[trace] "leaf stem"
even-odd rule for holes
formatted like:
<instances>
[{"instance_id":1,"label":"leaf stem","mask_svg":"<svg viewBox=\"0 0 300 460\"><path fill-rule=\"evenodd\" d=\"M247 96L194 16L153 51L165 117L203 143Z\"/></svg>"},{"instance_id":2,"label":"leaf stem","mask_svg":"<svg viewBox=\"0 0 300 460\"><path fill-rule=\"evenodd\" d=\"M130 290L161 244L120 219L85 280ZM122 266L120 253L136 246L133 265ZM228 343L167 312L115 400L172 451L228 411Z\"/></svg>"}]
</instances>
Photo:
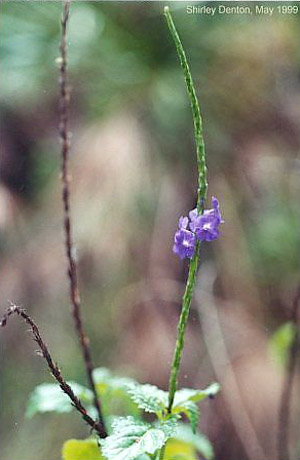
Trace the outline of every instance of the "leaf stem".
<instances>
[{"instance_id":1,"label":"leaf stem","mask_svg":"<svg viewBox=\"0 0 300 460\"><path fill-rule=\"evenodd\" d=\"M198 213L203 213L207 192L208 183L207 182L207 171L205 149L205 145L203 135L202 121L200 109L193 82L189 66L183 46L173 21L169 8L166 5L164 12L169 30L174 41L177 53L184 75L188 94L191 106L193 119L198 175L197 204ZM169 396L168 411L171 413L178 382L178 377L180 366L184 345L184 340L191 302L195 285L200 253L200 242L198 241L196 247L195 254L190 262L188 276L185 290L182 301L182 308L178 326L177 339L171 368L169 384Z\"/></svg>"}]
</instances>

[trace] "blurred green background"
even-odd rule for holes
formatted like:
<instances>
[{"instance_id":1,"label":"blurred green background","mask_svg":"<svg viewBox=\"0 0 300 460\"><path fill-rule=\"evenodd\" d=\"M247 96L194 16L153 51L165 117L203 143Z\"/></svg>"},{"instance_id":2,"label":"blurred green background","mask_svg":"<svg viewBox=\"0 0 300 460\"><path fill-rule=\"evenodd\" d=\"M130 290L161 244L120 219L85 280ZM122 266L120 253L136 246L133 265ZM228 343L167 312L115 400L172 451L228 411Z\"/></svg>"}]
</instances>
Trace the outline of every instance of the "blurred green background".
<instances>
[{"instance_id":1,"label":"blurred green background","mask_svg":"<svg viewBox=\"0 0 300 460\"><path fill-rule=\"evenodd\" d=\"M300 175L299 147L300 91L300 15L247 16L243 15L187 15L185 2L174 2L171 7L188 56L202 108L209 169L209 195L217 195L226 222L219 242L203 245L198 287L192 309L181 375L181 385L198 387L217 379L223 386L222 396L203 404L200 427L214 443L217 460L261 460L257 452L264 452L266 459L276 458L275 446L278 403L284 369L269 351L271 334L289 318L291 303L299 280L299 201ZM178 218L195 205L196 171L191 113L181 70L162 14L163 2L75 2L71 8L69 39L69 77L72 90L71 115L72 145L72 211L86 327L91 341L96 366L108 366L121 374L166 387L187 267L172 254L172 241ZM59 171L60 167L58 132L58 68L55 61L59 54L61 3L3 2L0 7L1 110L0 197L0 266L1 308L3 312L9 299L26 307L39 324L44 337L66 378L85 383L83 365L69 315L68 288L64 255ZM34 386L45 381L52 381L24 325L15 318L0 335L0 460L59 460L62 441L71 437L84 438L89 432L76 414L36 416L32 421L24 418L28 397ZM293 406L292 445L297 456L299 402L296 396Z\"/></svg>"}]
</instances>

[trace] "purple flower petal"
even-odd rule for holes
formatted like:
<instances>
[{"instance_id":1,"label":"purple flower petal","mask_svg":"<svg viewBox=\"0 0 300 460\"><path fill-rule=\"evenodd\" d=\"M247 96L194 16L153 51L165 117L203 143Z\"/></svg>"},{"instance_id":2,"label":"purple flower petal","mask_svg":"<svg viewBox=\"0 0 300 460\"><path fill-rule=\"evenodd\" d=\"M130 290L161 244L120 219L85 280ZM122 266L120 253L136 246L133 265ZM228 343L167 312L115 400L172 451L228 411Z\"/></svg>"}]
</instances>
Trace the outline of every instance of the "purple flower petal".
<instances>
[{"instance_id":1,"label":"purple flower petal","mask_svg":"<svg viewBox=\"0 0 300 460\"><path fill-rule=\"evenodd\" d=\"M175 234L174 240L173 251L176 254L182 259L187 258L191 258L193 257L195 252L196 238L194 234L188 230L184 229L179 229Z\"/></svg>"},{"instance_id":2,"label":"purple flower petal","mask_svg":"<svg viewBox=\"0 0 300 460\"><path fill-rule=\"evenodd\" d=\"M195 210L191 211L189 215L191 219L189 226L190 229L196 236L200 241L211 241L219 237L219 225L224 222L222 219L219 207L219 201L214 197L212 197L212 202L213 208L206 210L200 215L196 215Z\"/></svg>"},{"instance_id":3,"label":"purple flower petal","mask_svg":"<svg viewBox=\"0 0 300 460\"><path fill-rule=\"evenodd\" d=\"M223 221L219 207L219 203L216 197L212 197L212 203L215 213L216 219L217 219L219 223L224 223L224 219Z\"/></svg>"},{"instance_id":4,"label":"purple flower petal","mask_svg":"<svg viewBox=\"0 0 300 460\"><path fill-rule=\"evenodd\" d=\"M198 213L197 208L194 209L189 212L189 217L191 221L195 220L198 216Z\"/></svg>"},{"instance_id":5,"label":"purple flower petal","mask_svg":"<svg viewBox=\"0 0 300 460\"><path fill-rule=\"evenodd\" d=\"M188 217L185 217L181 216L178 223L178 228L181 229L186 229L188 225Z\"/></svg>"}]
</instances>

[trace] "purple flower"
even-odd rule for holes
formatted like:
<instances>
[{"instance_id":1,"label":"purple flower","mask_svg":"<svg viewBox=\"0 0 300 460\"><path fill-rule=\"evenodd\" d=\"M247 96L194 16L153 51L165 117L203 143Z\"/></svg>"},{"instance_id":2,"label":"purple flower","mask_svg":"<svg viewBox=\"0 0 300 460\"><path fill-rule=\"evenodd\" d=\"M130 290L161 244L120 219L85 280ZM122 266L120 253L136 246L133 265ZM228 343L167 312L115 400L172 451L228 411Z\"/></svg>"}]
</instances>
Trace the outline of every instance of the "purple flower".
<instances>
[{"instance_id":1,"label":"purple flower","mask_svg":"<svg viewBox=\"0 0 300 460\"><path fill-rule=\"evenodd\" d=\"M181 259L188 258L192 258L195 252L196 238L195 234L188 230L187 228L189 221L188 217L180 217L178 224L178 230L176 231L174 239L173 252L178 255Z\"/></svg>"},{"instance_id":2,"label":"purple flower","mask_svg":"<svg viewBox=\"0 0 300 460\"><path fill-rule=\"evenodd\" d=\"M192 210L189 215L191 221L189 225L190 230L193 232L200 241L211 241L219 237L219 225L224 222L221 216L218 200L214 197L212 197L212 201L213 209L205 210L202 215L198 215L197 209Z\"/></svg>"},{"instance_id":3,"label":"purple flower","mask_svg":"<svg viewBox=\"0 0 300 460\"><path fill-rule=\"evenodd\" d=\"M204 211L200 216L196 208L189 212L189 217L180 217L178 224L178 229L175 234L174 240L173 251L176 254L182 259L187 258L192 258L194 255L197 240L204 241L211 241L219 237L220 234L219 229L219 225L224 222L221 215L217 198L212 197L212 208Z\"/></svg>"}]
</instances>

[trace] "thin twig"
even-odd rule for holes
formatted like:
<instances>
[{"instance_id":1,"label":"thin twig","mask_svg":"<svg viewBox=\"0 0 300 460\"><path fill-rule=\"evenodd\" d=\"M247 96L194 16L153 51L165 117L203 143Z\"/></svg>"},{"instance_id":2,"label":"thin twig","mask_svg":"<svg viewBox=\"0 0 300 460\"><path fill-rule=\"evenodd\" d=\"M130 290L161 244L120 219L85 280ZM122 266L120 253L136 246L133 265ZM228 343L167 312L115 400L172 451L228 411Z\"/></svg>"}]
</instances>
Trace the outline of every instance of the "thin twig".
<instances>
[{"instance_id":1,"label":"thin twig","mask_svg":"<svg viewBox=\"0 0 300 460\"><path fill-rule=\"evenodd\" d=\"M23 318L24 321L29 325L34 338L38 345L52 375L58 383L63 392L69 397L73 406L82 416L85 421L91 428L97 432L100 437L104 435L102 426L99 422L94 420L90 416L78 397L74 393L72 389L64 379L57 364L55 364L50 354L48 347L42 338L38 327L32 318L27 314L25 310L18 306L11 304L11 305L0 321L0 327L5 327L10 316L16 314Z\"/></svg>"},{"instance_id":2,"label":"thin twig","mask_svg":"<svg viewBox=\"0 0 300 460\"><path fill-rule=\"evenodd\" d=\"M70 295L72 306L72 313L76 330L83 356L89 384L94 396L94 404L98 414L99 422L102 427L101 429L102 437L106 437L107 435L105 424L93 377L93 367L89 343L89 340L84 331L81 313L81 305L77 273L77 266L74 254L74 247L72 239L72 226L70 214L69 159L70 146L69 135L69 111L70 91L67 80L67 31L69 15L69 2L64 2L64 9L61 23L62 27L62 35L60 49L61 54L60 67L60 131L61 145L62 167L62 194L64 217L65 244L68 267L68 272L70 291Z\"/></svg>"},{"instance_id":3,"label":"thin twig","mask_svg":"<svg viewBox=\"0 0 300 460\"><path fill-rule=\"evenodd\" d=\"M289 359L285 379L283 384L279 408L278 431L278 460L290 460L289 447L290 415L291 407L291 401L293 382L296 373L298 353L300 346L299 319L300 295L300 286L299 286L293 301L291 316L291 320L296 327L296 331L291 348L290 347Z\"/></svg>"}]
</instances>

